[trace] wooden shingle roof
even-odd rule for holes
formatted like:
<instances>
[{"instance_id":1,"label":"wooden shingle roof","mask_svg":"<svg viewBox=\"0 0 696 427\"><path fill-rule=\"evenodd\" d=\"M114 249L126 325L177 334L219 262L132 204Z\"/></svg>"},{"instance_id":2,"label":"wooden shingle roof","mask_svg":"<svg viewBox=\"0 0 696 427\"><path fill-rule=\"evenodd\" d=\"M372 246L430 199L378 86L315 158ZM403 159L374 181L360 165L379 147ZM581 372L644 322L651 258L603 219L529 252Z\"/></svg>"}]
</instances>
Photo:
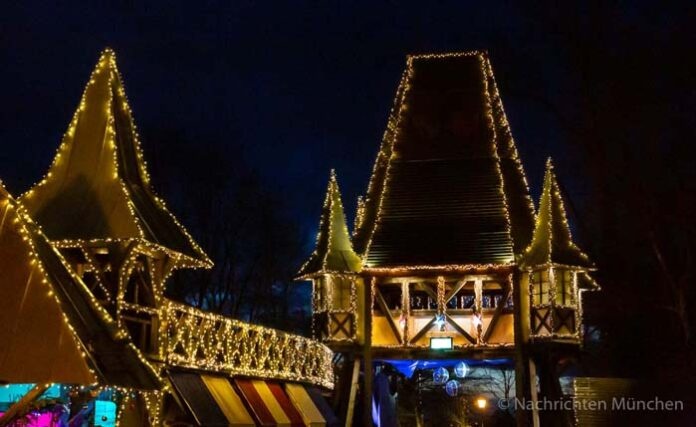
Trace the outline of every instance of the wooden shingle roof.
<instances>
[{"instance_id":1,"label":"wooden shingle roof","mask_svg":"<svg viewBox=\"0 0 696 427\"><path fill-rule=\"evenodd\" d=\"M531 239L534 212L525 177L501 102L488 58L483 51L450 54L410 56L392 110L364 201L359 208L354 243L357 252L362 254L366 268L390 268L395 267L496 265L513 263L515 254L522 252Z\"/></svg>"}]
</instances>

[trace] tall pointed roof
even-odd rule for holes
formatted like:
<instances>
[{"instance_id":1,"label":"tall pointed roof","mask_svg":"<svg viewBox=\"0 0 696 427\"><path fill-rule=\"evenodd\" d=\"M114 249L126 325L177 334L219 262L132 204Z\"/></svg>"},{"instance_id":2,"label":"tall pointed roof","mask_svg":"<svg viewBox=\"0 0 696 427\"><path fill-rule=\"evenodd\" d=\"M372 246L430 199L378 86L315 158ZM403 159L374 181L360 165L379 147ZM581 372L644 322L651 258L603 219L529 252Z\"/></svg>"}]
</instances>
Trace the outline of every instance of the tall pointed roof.
<instances>
[{"instance_id":1,"label":"tall pointed roof","mask_svg":"<svg viewBox=\"0 0 696 427\"><path fill-rule=\"evenodd\" d=\"M139 238L184 256L191 264L209 265L210 261L152 190L129 105L125 94L113 51L107 48L102 53L86 87L81 100L50 168L44 179L22 196L21 201L52 241L122 239Z\"/></svg>"},{"instance_id":2,"label":"tall pointed roof","mask_svg":"<svg viewBox=\"0 0 696 427\"><path fill-rule=\"evenodd\" d=\"M362 254L367 268L434 266L463 266L513 263L515 253L520 253L531 239L534 211L524 173L509 127L486 52L473 51L461 53L408 56L406 69L400 83L364 201L359 207L354 243L357 252Z\"/></svg>"},{"instance_id":3,"label":"tall pointed roof","mask_svg":"<svg viewBox=\"0 0 696 427\"><path fill-rule=\"evenodd\" d=\"M581 251L573 241L563 202L550 157L547 162L543 188L532 241L521 257L521 264L527 267L532 267L551 264L556 264L586 268L594 268L593 264L585 253Z\"/></svg>"},{"instance_id":4,"label":"tall pointed roof","mask_svg":"<svg viewBox=\"0 0 696 427\"><path fill-rule=\"evenodd\" d=\"M318 273L329 272L354 273L360 271L361 261L359 257L353 250L347 226L339 189L335 173L332 169L324 203L316 241L316 248L309 258L298 272L298 278L306 278Z\"/></svg>"},{"instance_id":5,"label":"tall pointed roof","mask_svg":"<svg viewBox=\"0 0 696 427\"><path fill-rule=\"evenodd\" d=\"M62 383L88 385L94 383L141 389L159 389L159 377L131 342L126 331L119 329L109 315L91 295L89 291L29 217L21 204L14 200L0 183L0 297L4 307L0 312L0 382L21 383Z\"/></svg>"}]
</instances>

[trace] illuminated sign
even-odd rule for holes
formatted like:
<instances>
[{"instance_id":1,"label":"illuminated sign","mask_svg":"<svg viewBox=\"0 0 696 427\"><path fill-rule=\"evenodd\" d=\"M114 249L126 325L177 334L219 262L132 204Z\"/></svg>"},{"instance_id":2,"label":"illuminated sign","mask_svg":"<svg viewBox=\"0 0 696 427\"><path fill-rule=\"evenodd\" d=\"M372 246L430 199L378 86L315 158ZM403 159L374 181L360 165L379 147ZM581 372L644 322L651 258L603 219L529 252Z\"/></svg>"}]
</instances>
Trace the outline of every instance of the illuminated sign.
<instances>
[{"instance_id":1,"label":"illuminated sign","mask_svg":"<svg viewBox=\"0 0 696 427\"><path fill-rule=\"evenodd\" d=\"M453 347L453 337L430 337L430 349L437 350L451 350Z\"/></svg>"}]
</instances>

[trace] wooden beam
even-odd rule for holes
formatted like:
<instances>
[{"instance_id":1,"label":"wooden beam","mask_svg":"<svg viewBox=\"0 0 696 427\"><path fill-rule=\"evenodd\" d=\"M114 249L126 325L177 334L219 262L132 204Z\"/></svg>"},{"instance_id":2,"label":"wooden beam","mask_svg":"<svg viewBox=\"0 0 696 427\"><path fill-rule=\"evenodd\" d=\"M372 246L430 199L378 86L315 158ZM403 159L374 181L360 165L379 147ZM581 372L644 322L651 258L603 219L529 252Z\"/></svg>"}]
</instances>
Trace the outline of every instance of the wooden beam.
<instances>
[{"instance_id":1,"label":"wooden beam","mask_svg":"<svg viewBox=\"0 0 696 427\"><path fill-rule=\"evenodd\" d=\"M467 280L460 280L456 285L450 292L450 293L445 296L445 304L446 304L470 281Z\"/></svg>"},{"instance_id":2,"label":"wooden beam","mask_svg":"<svg viewBox=\"0 0 696 427\"><path fill-rule=\"evenodd\" d=\"M426 282L422 282L417 285L420 285L419 288L426 292L434 301L437 301L437 295L436 291L433 291L432 286L431 286Z\"/></svg>"},{"instance_id":3,"label":"wooden beam","mask_svg":"<svg viewBox=\"0 0 696 427\"><path fill-rule=\"evenodd\" d=\"M459 325L457 324L455 320L446 313L445 312L445 317L447 321L458 333L462 335L473 344L476 344L477 341L469 334Z\"/></svg>"},{"instance_id":4,"label":"wooden beam","mask_svg":"<svg viewBox=\"0 0 696 427\"><path fill-rule=\"evenodd\" d=\"M341 313L347 316L341 320L336 317L336 313L327 312L329 319L329 326L330 337L342 332L349 338L352 337L353 324L352 319L352 313ZM351 320L350 330L348 330L343 326ZM334 329L330 326L335 323L336 327Z\"/></svg>"},{"instance_id":5,"label":"wooden beam","mask_svg":"<svg viewBox=\"0 0 696 427\"><path fill-rule=\"evenodd\" d=\"M20 400L10 406L6 412L0 416L0 427L8 426L13 422L18 415L25 411L30 404L44 393L48 388L48 384L36 384L33 388L26 393Z\"/></svg>"},{"instance_id":6,"label":"wooden beam","mask_svg":"<svg viewBox=\"0 0 696 427\"><path fill-rule=\"evenodd\" d=\"M409 344L412 344L418 341L424 335L427 333L435 322L435 317L434 317L422 328L409 340Z\"/></svg>"},{"instance_id":7,"label":"wooden beam","mask_svg":"<svg viewBox=\"0 0 696 427\"><path fill-rule=\"evenodd\" d=\"M384 312L390 326L399 343L399 344L403 344L403 340L402 335L399 330L383 297L381 293L378 288L375 291L375 295L378 303L382 311Z\"/></svg>"},{"instance_id":8,"label":"wooden beam","mask_svg":"<svg viewBox=\"0 0 696 427\"><path fill-rule=\"evenodd\" d=\"M496 308L493 316L484 334L482 339L484 343L487 343L495 328L501 315L505 305L508 300L511 296L511 289L510 285L507 280L504 289L504 297Z\"/></svg>"}]
</instances>

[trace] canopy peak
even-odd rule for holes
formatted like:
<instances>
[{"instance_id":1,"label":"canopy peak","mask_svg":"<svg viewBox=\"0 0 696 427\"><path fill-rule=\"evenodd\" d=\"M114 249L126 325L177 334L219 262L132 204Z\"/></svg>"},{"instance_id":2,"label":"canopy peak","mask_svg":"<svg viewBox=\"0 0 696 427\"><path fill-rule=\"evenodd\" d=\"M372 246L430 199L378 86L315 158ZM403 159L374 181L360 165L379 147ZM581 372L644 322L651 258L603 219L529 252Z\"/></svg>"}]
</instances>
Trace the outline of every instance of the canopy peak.
<instances>
[{"instance_id":1,"label":"canopy peak","mask_svg":"<svg viewBox=\"0 0 696 427\"><path fill-rule=\"evenodd\" d=\"M151 188L149 176L132 114L117 66L114 51L107 47L102 52L86 86L77 109L64 135L53 162L44 178L22 196L21 200L52 241L85 241L89 240L142 239L175 253L191 265L208 266L212 263Z\"/></svg>"}]
</instances>

